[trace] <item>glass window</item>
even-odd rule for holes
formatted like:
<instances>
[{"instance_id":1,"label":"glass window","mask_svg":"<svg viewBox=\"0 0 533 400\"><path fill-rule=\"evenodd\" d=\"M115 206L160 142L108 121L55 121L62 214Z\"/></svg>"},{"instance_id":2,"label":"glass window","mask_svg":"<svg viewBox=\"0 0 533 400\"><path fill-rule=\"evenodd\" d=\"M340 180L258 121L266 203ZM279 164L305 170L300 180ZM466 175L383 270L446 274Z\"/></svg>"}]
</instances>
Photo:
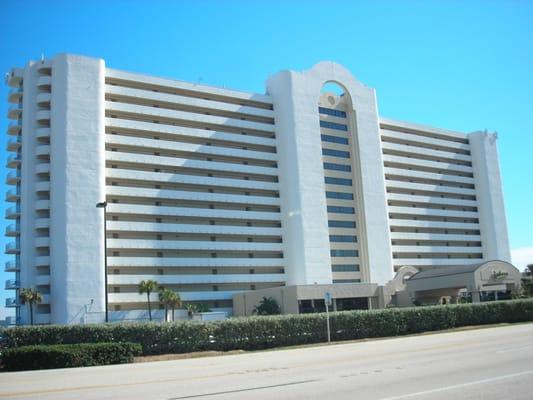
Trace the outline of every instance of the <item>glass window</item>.
<instances>
[{"instance_id":1,"label":"glass window","mask_svg":"<svg viewBox=\"0 0 533 400\"><path fill-rule=\"evenodd\" d=\"M341 171L351 172L351 167L350 165L325 162L323 164L324 169L330 170L334 170Z\"/></svg>"},{"instance_id":2,"label":"glass window","mask_svg":"<svg viewBox=\"0 0 533 400\"><path fill-rule=\"evenodd\" d=\"M327 142L335 143L344 144L348 145L348 138L345 138L336 136L321 134L321 140Z\"/></svg>"},{"instance_id":3,"label":"glass window","mask_svg":"<svg viewBox=\"0 0 533 400\"><path fill-rule=\"evenodd\" d=\"M330 213L352 214L356 213L355 212L355 209L352 207L332 206L327 206L327 211Z\"/></svg>"},{"instance_id":4,"label":"glass window","mask_svg":"<svg viewBox=\"0 0 533 400\"><path fill-rule=\"evenodd\" d=\"M330 250L330 255L333 257L358 257L359 255L358 250L348 250L336 249L332 249L334 250Z\"/></svg>"},{"instance_id":5,"label":"glass window","mask_svg":"<svg viewBox=\"0 0 533 400\"><path fill-rule=\"evenodd\" d=\"M349 228L354 228L357 226L356 225L355 221L345 221L329 220L328 222L328 226L330 227Z\"/></svg>"},{"instance_id":6,"label":"glass window","mask_svg":"<svg viewBox=\"0 0 533 400\"><path fill-rule=\"evenodd\" d=\"M351 186L352 184L352 180L350 179L341 178L331 177L325 177L325 183L328 184L343 185L347 186Z\"/></svg>"},{"instance_id":7,"label":"glass window","mask_svg":"<svg viewBox=\"0 0 533 400\"><path fill-rule=\"evenodd\" d=\"M336 283L360 283L360 279L339 279L335 280L335 278L332 282L335 284Z\"/></svg>"},{"instance_id":8,"label":"glass window","mask_svg":"<svg viewBox=\"0 0 533 400\"><path fill-rule=\"evenodd\" d=\"M358 264L334 264L336 265L332 265L332 272L357 272L361 269L360 268Z\"/></svg>"},{"instance_id":9,"label":"glass window","mask_svg":"<svg viewBox=\"0 0 533 400\"><path fill-rule=\"evenodd\" d=\"M337 130L343 131L347 131L347 125L343 124L335 123L333 122L320 120L320 127Z\"/></svg>"},{"instance_id":10,"label":"glass window","mask_svg":"<svg viewBox=\"0 0 533 400\"><path fill-rule=\"evenodd\" d=\"M326 191L326 198L338 199L353 200L354 198L352 193L336 192Z\"/></svg>"},{"instance_id":11,"label":"glass window","mask_svg":"<svg viewBox=\"0 0 533 400\"><path fill-rule=\"evenodd\" d=\"M319 113L322 114L334 116L344 118L346 118L346 112L329 108L323 107L319 107Z\"/></svg>"},{"instance_id":12,"label":"glass window","mask_svg":"<svg viewBox=\"0 0 533 400\"><path fill-rule=\"evenodd\" d=\"M350 158L350 153L346 151L343 151L332 149L323 148L322 150L322 154L328 156L340 157L345 158Z\"/></svg>"},{"instance_id":13,"label":"glass window","mask_svg":"<svg viewBox=\"0 0 533 400\"><path fill-rule=\"evenodd\" d=\"M349 242L356 243L357 241L357 237L352 235L331 235L329 236L330 242Z\"/></svg>"}]
</instances>

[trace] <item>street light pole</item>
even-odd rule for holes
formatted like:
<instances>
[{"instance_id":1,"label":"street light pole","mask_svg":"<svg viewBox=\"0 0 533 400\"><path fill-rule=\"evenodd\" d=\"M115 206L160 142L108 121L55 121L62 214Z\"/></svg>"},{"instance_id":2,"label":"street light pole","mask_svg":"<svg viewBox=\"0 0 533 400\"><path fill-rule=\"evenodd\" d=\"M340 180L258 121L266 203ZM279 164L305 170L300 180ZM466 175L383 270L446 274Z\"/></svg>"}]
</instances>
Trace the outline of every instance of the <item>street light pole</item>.
<instances>
[{"instance_id":1,"label":"street light pole","mask_svg":"<svg viewBox=\"0 0 533 400\"><path fill-rule=\"evenodd\" d=\"M107 202L106 201L95 204L97 208L103 208L104 212L104 269L105 291L105 322L108 323L108 288L107 265L107 231L106 227L107 223L107 217L106 212Z\"/></svg>"}]
</instances>

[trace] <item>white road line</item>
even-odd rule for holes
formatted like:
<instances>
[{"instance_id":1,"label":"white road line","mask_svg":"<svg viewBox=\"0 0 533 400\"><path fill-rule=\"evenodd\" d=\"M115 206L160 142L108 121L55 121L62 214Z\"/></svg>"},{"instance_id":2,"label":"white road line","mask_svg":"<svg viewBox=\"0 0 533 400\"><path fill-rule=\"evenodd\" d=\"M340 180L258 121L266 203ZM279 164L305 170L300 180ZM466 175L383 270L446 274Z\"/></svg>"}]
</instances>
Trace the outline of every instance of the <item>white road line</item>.
<instances>
[{"instance_id":1,"label":"white road line","mask_svg":"<svg viewBox=\"0 0 533 400\"><path fill-rule=\"evenodd\" d=\"M530 370L517 373L501 376L470 382L433 389L425 391L411 393L398 396L396 396L380 399L383 400L397 400L410 398L425 395L448 391L461 388L493 382L521 376L526 375L533 374L533 370Z\"/></svg>"},{"instance_id":2,"label":"white road line","mask_svg":"<svg viewBox=\"0 0 533 400\"><path fill-rule=\"evenodd\" d=\"M495 352L497 353L504 353L516 351L521 351L525 349L529 349L533 348L533 345L528 345L530 346L524 346L511 348L499 350Z\"/></svg>"}]
</instances>

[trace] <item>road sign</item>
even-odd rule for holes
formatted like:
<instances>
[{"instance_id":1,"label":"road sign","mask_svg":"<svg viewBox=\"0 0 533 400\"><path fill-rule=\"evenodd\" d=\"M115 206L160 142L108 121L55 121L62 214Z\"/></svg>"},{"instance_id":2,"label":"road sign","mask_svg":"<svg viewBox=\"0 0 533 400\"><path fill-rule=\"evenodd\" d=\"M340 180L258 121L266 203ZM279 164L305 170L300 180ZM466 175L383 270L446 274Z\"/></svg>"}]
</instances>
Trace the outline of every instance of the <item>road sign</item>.
<instances>
[{"instance_id":1,"label":"road sign","mask_svg":"<svg viewBox=\"0 0 533 400\"><path fill-rule=\"evenodd\" d=\"M327 306L331 306L332 304L332 297L330 292L325 292L324 296L325 302Z\"/></svg>"}]
</instances>

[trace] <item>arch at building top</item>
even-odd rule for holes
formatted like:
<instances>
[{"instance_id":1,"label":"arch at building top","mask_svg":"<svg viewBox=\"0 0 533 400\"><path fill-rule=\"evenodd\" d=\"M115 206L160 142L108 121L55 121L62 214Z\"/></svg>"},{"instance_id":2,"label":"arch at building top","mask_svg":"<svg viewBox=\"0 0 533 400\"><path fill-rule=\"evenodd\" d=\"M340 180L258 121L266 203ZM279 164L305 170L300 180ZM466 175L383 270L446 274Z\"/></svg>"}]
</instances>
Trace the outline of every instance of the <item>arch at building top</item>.
<instances>
[{"instance_id":1,"label":"arch at building top","mask_svg":"<svg viewBox=\"0 0 533 400\"><path fill-rule=\"evenodd\" d=\"M333 83L343 88L348 100L353 108L356 106L356 98L361 100L361 96L370 95L375 98L375 94L373 89L368 87L355 78L347 68L337 63L330 61L324 61L316 64L310 69L301 73L312 79L316 82L316 88L315 86L317 100L323 87L329 83Z\"/></svg>"},{"instance_id":2,"label":"arch at building top","mask_svg":"<svg viewBox=\"0 0 533 400\"><path fill-rule=\"evenodd\" d=\"M354 177L361 189L360 232L366 243L360 243L361 262L370 268L370 282L384 284L393 278L393 267L380 134L379 121L374 90L362 84L344 67L329 61L319 63L305 71L281 71L267 79L267 92L273 100L279 169L284 171L279 177L280 194L283 204L281 208L284 240L284 254L287 265L286 273L287 285L330 283L332 279L329 246L329 236L318 106L322 87L329 82L334 82L344 88L350 107L350 121L353 138L353 152L356 165Z\"/></svg>"}]
</instances>

